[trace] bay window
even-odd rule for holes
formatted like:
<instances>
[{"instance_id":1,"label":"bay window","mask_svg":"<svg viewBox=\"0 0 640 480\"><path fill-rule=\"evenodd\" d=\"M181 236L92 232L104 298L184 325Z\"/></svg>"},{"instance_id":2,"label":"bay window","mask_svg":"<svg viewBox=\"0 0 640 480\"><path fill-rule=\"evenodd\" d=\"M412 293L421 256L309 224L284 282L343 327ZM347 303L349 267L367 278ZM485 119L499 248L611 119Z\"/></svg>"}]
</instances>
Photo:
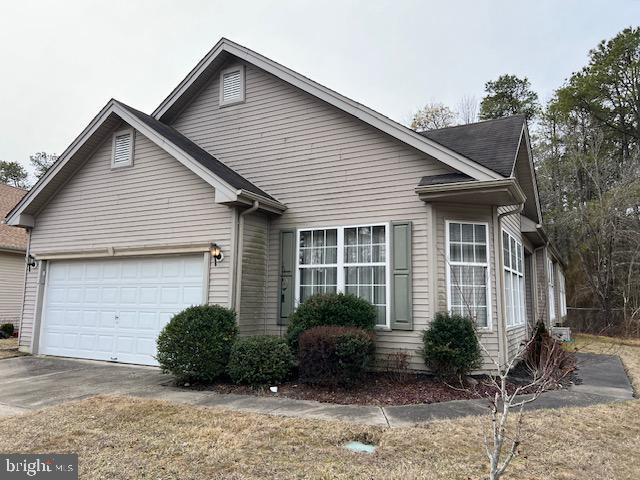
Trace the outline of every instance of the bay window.
<instances>
[{"instance_id":1,"label":"bay window","mask_svg":"<svg viewBox=\"0 0 640 480\"><path fill-rule=\"evenodd\" d=\"M488 224L481 223L446 221L446 241L448 310L452 313L470 317L475 320L479 328L491 328L489 301L489 281Z\"/></svg>"},{"instance_id":2,"label":"bay window","mask_svg":"<svg viewBox=\"0 0 640 480\"><path fill-rule=\"evenodd\" d=\"M339 292L355 295L367 300L375 306L377 311L376 325L389 328L389 246L387 224L358 226L304 229L298 231L298 239L296 304L300 304L314 294Z\"/></svg>"},{"instance_id":3,"label":"bay window","mask_svg":"<svg viewBox=\"0 0 640 480\"><path fill-rule=\"evenodd\" d=\"M525 321L525 295L523 249L522 244L504 230L502 234L504 275L504 290L506 310L506 322L508 327L512 327L524 325Z\"/></svg>"}]
</instances>

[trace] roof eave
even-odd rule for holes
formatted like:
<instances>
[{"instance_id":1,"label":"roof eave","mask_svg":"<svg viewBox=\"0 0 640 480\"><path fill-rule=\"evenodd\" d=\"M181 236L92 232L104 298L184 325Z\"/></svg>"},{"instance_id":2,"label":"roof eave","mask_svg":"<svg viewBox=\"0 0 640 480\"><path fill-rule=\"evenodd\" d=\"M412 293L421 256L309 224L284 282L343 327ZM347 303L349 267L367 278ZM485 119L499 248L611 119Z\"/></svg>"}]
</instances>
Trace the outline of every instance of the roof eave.
<instances>
[{"instance_id":1,"label":"roof eave","mask_svg":"<svg viewBox=\"0 0 640 480\"><path fill-rule=\"evenodd\" d=\"M422 201L429 202L447 202L481 204L487 204L503 206L519 204L526 202L526 197L515 179L511 178L497 180L457 182L435 185L419 186L414 189Z\"/></svg>"},{"instance_id":2,"label":"roof eave","mask_svg":"<svg viewBox=\"0 0 640 480\"><path fill-rule=\"evenodd\" d=\"M58 174L77 150L102 125L112 112L142 133L160 148L164 150L214 188L216 203L232 203L237 201L240 194L246 197L253 195L260 198L270 208L277 210L285 206L278 202L234 187L203 166L183 150L140 120L112 98L72 144L60 157L56 163L7 215L6 223L13 226L33 227L35 223L33 216L24 211L33 200L37 197L52 178Z\"/></svg>"}]
</instances>

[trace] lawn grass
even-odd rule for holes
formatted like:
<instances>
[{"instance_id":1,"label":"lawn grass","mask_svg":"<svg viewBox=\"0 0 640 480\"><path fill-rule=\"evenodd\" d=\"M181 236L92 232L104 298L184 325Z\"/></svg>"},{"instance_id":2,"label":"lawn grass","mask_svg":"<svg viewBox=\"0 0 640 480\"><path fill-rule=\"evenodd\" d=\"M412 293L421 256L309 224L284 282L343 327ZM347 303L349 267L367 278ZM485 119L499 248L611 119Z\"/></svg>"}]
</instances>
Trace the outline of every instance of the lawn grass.
<instances>
[{"instance_id":1,"label":"lawn grass","mask_svg":"<svg viewBox=\"0 0 640 480\"><path fill-rule=\"evenodd\" d=\"M0 451L41 452L76 452L80 454L81 479L262 479L266 478L301 479L483 479L487 469L481 438L481 417L435 422L416 428L387 429L344 423L286 418L123 397L103 396L63 405L25 415L5 418L0 423ZM640 479L640 401L630 401L611 405L535 412L527 415L525 438L518 457L506 477L510 479ZM357 454L344 450L341 445L352 439L370 441L380 445L375 455ZM640 348L630 347L624 365L634 358L640 362ZM603 341L599 348L593 341L590 349L607 348Z\"/></svg>"},{"instance_id":2,"label":"lawn grass","mask_svg":"<svg viewBox=\"0 0 640 480\"><path fill-rule=\"evenodd\" d=\"M0 339L0 360L6 358L10 358L24 354L18 351L18 338L9 338L7 339Z\"/></svg>"}]
</instances>

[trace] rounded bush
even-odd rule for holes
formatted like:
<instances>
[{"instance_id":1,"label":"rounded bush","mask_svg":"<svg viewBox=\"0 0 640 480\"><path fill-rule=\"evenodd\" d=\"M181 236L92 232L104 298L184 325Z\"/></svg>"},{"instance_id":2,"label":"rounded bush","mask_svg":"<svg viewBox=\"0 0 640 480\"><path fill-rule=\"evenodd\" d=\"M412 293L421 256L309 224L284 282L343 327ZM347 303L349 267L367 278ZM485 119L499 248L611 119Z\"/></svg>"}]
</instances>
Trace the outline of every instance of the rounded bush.
<instances>
[{"instance_id":1,"label":"rounded bush","mask_svg":"<svg viewBox=\"0 0 640 480\"><path fill-rule=\"evenodd\" d=\"M376 309L371 303L354 295L338 294L317 294L309 298L299 306L289 319L289 323L287 331L287 339L292 350L297 352L298 340L301 333L313 327L324 325L358 327L367 330L373 330L376 322Z\"/></svg>"},{"instance_id":2,"label":"rounded bush","mask_svg":"<svg viewBox=\"0 0 640 480\"><path fill-rule=\"evenodd\" d=\"M234 383L256 386L275 385L285 380L292 370L294 363L294 357L285 339L273 336L254 336L250 337L239 338L234 344L231 351L228 367L228 374Z\"/></svg>"},{"instance_id":3,"label":"rounded bush","mask_svg":"<svg viewBox=\"0 0 640 480\"><path fill-rule=\"evenodd\" d=\"M454 314L440 312L436 314L435 318L428 329L423 332L423 348L422 352L426 365L436 374L442 376L462 376L479 367L481 360L481 352L473 321L469 318Z\"/></svg>"},{"instance_id":4,"label":"rounded bush","mask_svg":"<svg viewBox=\"0 0 640 480\"><path fill-rule=\"evenodd\" d=\"M304 383L331 385L335 384L351 386L363 380L374 354L375 348L375 338L373 332L354 327L326 326L318 326L305 331L300 335L298 357L298 363L300 378Z\"/></svg>"},{"instance_id":5,"label":"rounded bush","mask_svg":"<svg viewBox=\"0 0 640 480\"><path fill-rule=\"evenodd\" d=\"M0 331L4 333L6 335L5 339L10 337L14 334L15 328L14 330L14 325L11 323L3 323L5 324L0 324Z\"/></svg>"},{"instance_id":6,"label":"rounded bush","mask_svg":"<svg viewBox=\"0 0 640 480\"><path fill-rule=\"evenodd\" d=\"M237 335L236 317L233 311L217 305L202 305L190 307L175 315L165 327L160 334L157 341L157 359L163 371L175 375L179 380L206 383L214 381L225 373L232 347Z\"/></svg>"}]
</instances>

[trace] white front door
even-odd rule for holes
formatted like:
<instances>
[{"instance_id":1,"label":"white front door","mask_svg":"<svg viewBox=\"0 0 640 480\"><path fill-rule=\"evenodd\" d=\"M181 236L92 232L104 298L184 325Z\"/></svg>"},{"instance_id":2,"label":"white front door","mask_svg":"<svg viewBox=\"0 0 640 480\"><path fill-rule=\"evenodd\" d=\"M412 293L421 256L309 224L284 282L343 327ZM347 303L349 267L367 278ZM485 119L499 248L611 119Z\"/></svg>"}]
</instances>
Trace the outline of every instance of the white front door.
<instances>
[{"instance_id":1,"label":"white front door","mask_svg":"<svg viewBox=\"0 0 640 480\"><path fill-rule=\"evenodd\" d=\"M202 255L179 255L181 256L71 261L52 261L49 265L46 282L39 350L41 354L149 365L157 365L155 358L157 336L174 314L189 306L201 304L203 299L203 277L204 261Z\"/></svg>"}]
</instances>

